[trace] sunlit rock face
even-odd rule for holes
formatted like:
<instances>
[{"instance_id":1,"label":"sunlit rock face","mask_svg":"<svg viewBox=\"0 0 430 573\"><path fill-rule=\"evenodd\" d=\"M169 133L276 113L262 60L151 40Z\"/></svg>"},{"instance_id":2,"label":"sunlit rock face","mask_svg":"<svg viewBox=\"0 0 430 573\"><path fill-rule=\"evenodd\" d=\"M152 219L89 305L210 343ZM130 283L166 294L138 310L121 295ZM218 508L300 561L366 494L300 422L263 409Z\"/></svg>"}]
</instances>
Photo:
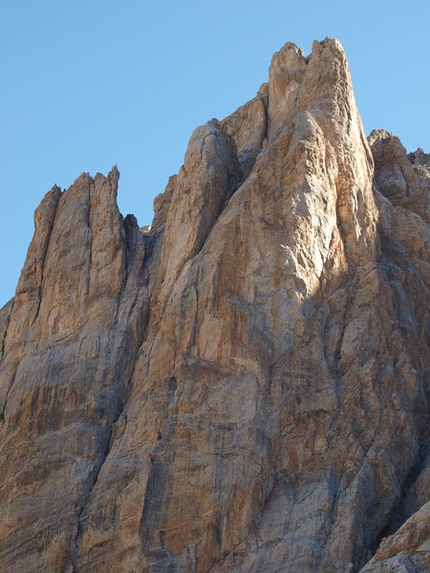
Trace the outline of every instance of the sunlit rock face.
<instances>
[{"instance_id":1,"label":"sunlit rock face","mask_svg":"<svg viewBox=\"0 0 430 573\"><path fill-rule=\"evenodd\" d=\"M0 568L5 571L236 573L267 572L428 571L430 564L428 410L430 372L429 247L428 207L430 159L421 149L408 157L397 138L381 130L365 137L356 106L346 56L337 40L316 41L308 58L297 46L288 43L272 58L268 84L263 84L255 98L222 121L213 119L193 132L180 173L170 178L164 194L156 198L153 226L140 230L134 216L121 217L116 204L119 174L115 167L107 177L83 175L67 190L51 189L35 213L35 232L14 299L0 311L0 401L1 405Z\"/></svg>"}]
</instances>

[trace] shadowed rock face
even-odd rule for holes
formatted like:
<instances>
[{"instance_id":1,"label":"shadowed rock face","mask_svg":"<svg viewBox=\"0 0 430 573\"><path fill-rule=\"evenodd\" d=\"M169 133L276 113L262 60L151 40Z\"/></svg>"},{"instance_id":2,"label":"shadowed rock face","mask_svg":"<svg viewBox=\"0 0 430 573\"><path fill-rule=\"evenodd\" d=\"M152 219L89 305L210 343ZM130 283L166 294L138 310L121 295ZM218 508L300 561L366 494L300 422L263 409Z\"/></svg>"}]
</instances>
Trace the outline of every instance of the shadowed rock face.
<instances>
[{"instance_id":1,"label":"shadowed rock face","mask_svg":"<svg viewBox=\"0 0 430 573\"><path fill-rule=\"evenodd\" d=\"M337 40L316 41L308 58L294 44L287 44L273 57L268 81L254 99L224 120L212 120L193 132L181 171L169 180L165 193L156 199L153 226L142 233L132 215L123 219L115 205L119 174L115 167L108 177L83 175L65 192L55 187L44 198L34 217L36 228L14 299L0 311L0 396L1 406L0 565L6 571L237 573L266 572L427 571L430 565L428 407L430 373L429 252L428 204L430 161L421 149L408 158L398 139L383 131L373 132L367 141L356 109L346 57Z\"/></svg>"}]
</instances>

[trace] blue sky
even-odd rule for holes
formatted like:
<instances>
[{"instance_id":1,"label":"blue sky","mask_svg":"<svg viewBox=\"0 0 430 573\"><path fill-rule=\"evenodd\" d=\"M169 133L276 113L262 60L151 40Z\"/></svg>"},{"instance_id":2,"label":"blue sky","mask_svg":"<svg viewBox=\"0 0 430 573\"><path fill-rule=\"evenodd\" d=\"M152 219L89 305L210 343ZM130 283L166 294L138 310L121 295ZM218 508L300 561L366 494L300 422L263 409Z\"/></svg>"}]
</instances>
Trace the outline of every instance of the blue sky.
<instances>
[{"instance_id":1,"label":"blue sky","mask_svg":"<svg viewBox=\"0 0 430 573\"><path fill-rule=\"evenodd\" d=\"M192 130L213 117L223 118L254 97L260 85L266 81L271 57L287 40L297 43L308 55L313 41L335 36L342 42L350 64L356 98L367 135L373 128L384 128L398 136L409 152L419 147L430 153L430 44L428 40L430 10L428 0L406 1L364 0L287 2L274 0L219 0L215 1L175 0L17 0L0 4L0 44L2 83L0 94L0 163L2 173L0 191L0 307L13 295L33 232L33 213L43 196L55 184L67 189L82 172L107 174L116 163L121 173L118 202L122 214L135 213L141 225L151 223L153 198L164 189L169 176L179 171Z\"/></svg>"}]
</instances>

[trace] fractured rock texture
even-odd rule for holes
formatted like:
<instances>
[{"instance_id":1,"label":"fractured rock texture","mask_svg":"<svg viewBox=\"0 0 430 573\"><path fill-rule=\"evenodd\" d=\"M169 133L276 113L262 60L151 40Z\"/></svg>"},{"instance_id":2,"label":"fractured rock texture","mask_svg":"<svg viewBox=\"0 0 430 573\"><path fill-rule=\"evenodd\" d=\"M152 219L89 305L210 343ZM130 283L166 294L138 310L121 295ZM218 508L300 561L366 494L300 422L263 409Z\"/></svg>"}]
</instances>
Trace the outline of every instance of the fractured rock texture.
<instances>
[{"instance_id":1,"label":"fractured rock texture","mask_svg":"<svg viewBox=\"0 0 430 573\"><path fill-rule=\"evenodd\" d=\"M107 177L82 175L67 192L53 187L35 213L36 228L14 299L0 311L0 400L1 406L0 565L6 571L237 573L265 572L426 571L430 568L428 399L430 394L429 221L430 160L421 149L408 157L397 138L383 131L373 132L367 142L357 110L345 54L337 40L316 41L308 58L294 44L287 44L273 57L268 81L253 100L222 121L213 119L193 132L181 171L170 179L164 194L156 198L152 228L141 231L132 215L123 219L115 205L119 174L115 167Z\"/></svg>"}]
</instances>

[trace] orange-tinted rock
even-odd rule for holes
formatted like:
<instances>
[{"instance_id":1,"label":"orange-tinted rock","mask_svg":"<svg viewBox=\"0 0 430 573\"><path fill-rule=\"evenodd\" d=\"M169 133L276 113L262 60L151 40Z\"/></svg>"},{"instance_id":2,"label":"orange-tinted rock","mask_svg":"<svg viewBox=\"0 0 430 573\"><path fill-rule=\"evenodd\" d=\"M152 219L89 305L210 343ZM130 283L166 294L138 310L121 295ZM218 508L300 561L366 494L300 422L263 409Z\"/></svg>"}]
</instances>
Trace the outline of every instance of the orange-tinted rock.
<instances>
[{"instance_id":1,"label":"orange-tinted rock","mask_svg":"<svg viewBox=\"0 0 430 573\"><path fill-rule=\"evenodd\" d=\"M268 83L262 86L256 98L222 121L213 120L194 131L180 173L170 179L164 195L156 198L154 224L142 234L133 216L123 220L116 206L117 170L107 177L82 175L68 191L51 190L37 212L35 234L14 301L0 314L0 338L3 342L0 391L5 409L2 423L0 561L5 570L107 571L213 573L289 572L404 571L403 556L392 569L370 569L407 553L418 572L427 570L429 530L421 524L428 492L428 465L422 453L427 437L429 382L429 231L425 208L428 190L426 154L410 161L398 142L383 132L371 136L373 157L356 108L347 61L338 41L315 42L309 58L291 43L273 57ZM369 563L388 527L392 534Z\"/></svg>"}]
</instances>

